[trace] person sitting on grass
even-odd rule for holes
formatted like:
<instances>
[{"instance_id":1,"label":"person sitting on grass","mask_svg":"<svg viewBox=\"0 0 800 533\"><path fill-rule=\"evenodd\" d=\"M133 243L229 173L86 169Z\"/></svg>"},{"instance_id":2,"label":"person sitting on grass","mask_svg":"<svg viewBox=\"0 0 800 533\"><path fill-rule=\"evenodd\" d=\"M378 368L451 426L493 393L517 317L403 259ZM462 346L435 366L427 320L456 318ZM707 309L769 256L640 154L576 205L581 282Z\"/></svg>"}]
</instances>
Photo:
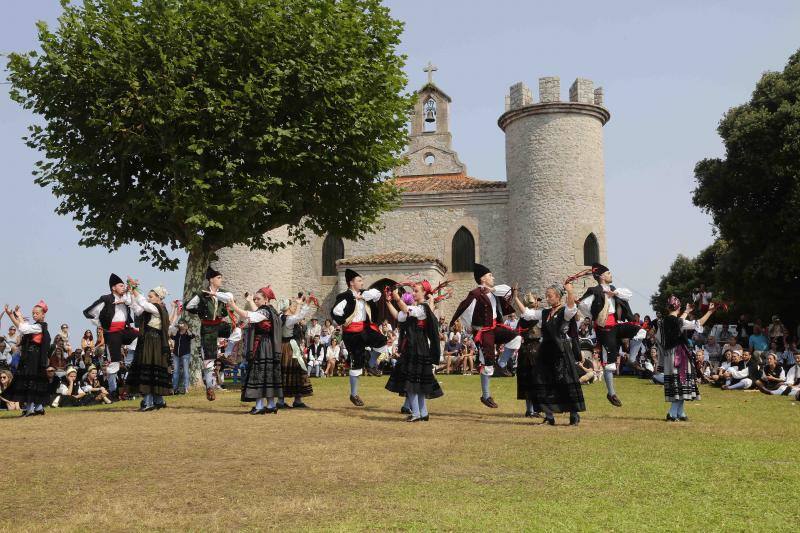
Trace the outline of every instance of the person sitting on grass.
<instances>
[{"instance_id":1,"label":"person sitting on grass","mask_svg":"<svg viewBox=\"0 0 800 533\"><path fill-rule=\"evenodd\" d=\"M785 394L790 396L793 398L800 400L800 351L796 351L794 354L795 365L790 368L786 375L786 384L789 390Z\"/></svg>"},{"instance_id":2,"label":"person sitting on grass","mask_svg":"<svg viewBox=\"0 0 800 533\"><path fill-rule=\"evenodd\" d=\"M86 392L81 388L80 383L77 377L77 370L73 367L68 367L63 380L57 391L59 396L53 403L52 407L75 407L85 405L89 399Z\"/></svg>"},{"instance_id":3,"label":"person sitting on grass","mask_svg":"<svg viewBox=\"0 0 800 533\"><path fill-rule=\"evenodd\" d=\"M103 387L98 376L98 369L92 364L87 370L84 376L83 381L82 389L89 397L91 401L86 403L99 403L112 404L107 388Z\"/></svg>"},{"instance_id":4,"label":"person sitting on grass","mask_svg":"<svg viewBox=\"0 0 800 533\"><path fill-rule=\"evenodd\" d=\"M722 360L715 372L713 369L709 378L709 383L714 386L720 386L724 385L727 379L724 374L731 368L733 354L732 350L726 350L722 356Z\"/></svg>"},{"instance_id":5,"label":"person sitting on grass","mask_svg":"<svg viewBox=\"0 0 800 533\"><path fill-rule=\"evenodd\" d=\"M461 344L457 342L456 337L452 337L445 343L443 355L444 364L437 367L437 372L443 372L446 374L450 374L453 366L459 367L463 361L460 356L461 348Z\"/></svg>"},{"instance_id":6,"label":"person sitting on grass","mask_svg":"<svg viewBox=\"0 0 800 533\"><path fill-rule=\"evenodd\" d=\"M0 371L0 410L20 410L19 402L10 401L4 398L3 397L3 393L10 385L13 379L11 371L4 369Z\"/></svg>"},{"instance_id":7,"label":"person sitting on grass","mask_svg":"<svg viewBox=\"0 0 800 533\"><path fill-rule=\"evenodd\" d=\"M770 352L767 356L767 361L763 368L761 378L756 381L756 387L763 393L773 395L781 395L790 391L790 389L786 384L786 375L782 366L778 363L776 354Z\"/></svg>"},{"instance_id":8,"label":"person sitting on grass","mask_svg":"<svg viewBox=\"0 0 800 533\"><path fill-rule=\"evenodd\" d=\"M584 358L580 362L576 362L579 379L579 383L582 385L593 383L597 378L594 371L594 367L592 362L590 359Z\"/></svg>"},{"instance_id":9,"label":"person sitting on grass","mask_svg":"<svg viewBox=\"0 0 800 533\"><path fill-rule=\"evenodd\" d=\"M723 390L746 390L751 388L759 376L758 366L753 359L750 351L740 352L736 349L733 353L732 366L725 374L726 382L722 387Z\"/></svg>"}]
</instances>

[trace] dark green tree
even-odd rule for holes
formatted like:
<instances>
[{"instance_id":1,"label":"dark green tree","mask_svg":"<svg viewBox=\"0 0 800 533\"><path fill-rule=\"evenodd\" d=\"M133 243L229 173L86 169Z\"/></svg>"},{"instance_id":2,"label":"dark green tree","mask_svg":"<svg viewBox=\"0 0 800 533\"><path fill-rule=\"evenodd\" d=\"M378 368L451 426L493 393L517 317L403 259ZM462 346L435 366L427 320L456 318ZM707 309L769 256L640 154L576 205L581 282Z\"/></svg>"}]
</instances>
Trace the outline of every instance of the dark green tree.
<instances>
[{"instance_id":1,"label":"dark green tree","mask_svg":"<svg viewBox=\"0 0 800 533\"><path fill-rule=\"evenodd\" d=\"M800 171L800 50L792 55L782 72L765 72L758 82L749 102L729 110L719 124L718 131L725 145L725 159L704 159L695 166L697 185L693 198L695 204L711 215L719 235L727 244L727 251L720 257L716 281L743 311L751 311L762 317L778 311L785 319L797 316L795 300L800 288Z\"/></svg>"},{"instance_id":2,"label":"dark green tree","mask_svg":"<svg viewBox=\"0 0 800 533\"><path fill-rule=\"evenodd\" d=\"M50 188L60 201L57 213L73 216L82 235L81 244L115 249L133 242L141 247L141 259L163 269L177 269L176 249L189 252L184 294L192 294L201 282L204 269L217 250L239 243L254 249L274 249L288 243L270 240L267 231L287 225L291 242L303 242L307 235L329 232L354 240L375 228L382 211L390 208L399 193L385 177L396 164L406 140L405 125L412 100L405 92L404 58L396 53L402 26L378 0L84 0L76 4L62 0L63 13L54 32L44 23L37 24L41 51L10 55L11 98L42 118L29 128L26 144L44 155L34 171L36 184Z\"/></svg>"}]
</instances>

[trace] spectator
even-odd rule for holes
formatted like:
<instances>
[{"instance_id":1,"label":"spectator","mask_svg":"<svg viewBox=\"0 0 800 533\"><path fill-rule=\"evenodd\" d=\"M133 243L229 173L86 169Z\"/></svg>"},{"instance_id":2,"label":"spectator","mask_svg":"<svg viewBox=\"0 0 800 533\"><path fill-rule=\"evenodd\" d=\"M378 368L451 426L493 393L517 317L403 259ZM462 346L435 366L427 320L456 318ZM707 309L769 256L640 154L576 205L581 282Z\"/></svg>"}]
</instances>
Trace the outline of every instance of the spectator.
<instances>
[{"instance_id":1,"label":"spectator","mask_svg":"<svg viewBox=\"0 0 800 533\"><path fill-rule=\"evenodd\" d=\"M18 351L17 349L19 345L19 338L17 334L17 328L13 324L8 328L8 333L5 338L10 352L13 356Z\"/></svg>"},{"instance_id":2,"label":"spectator","mask_svg":"<svg viewBox=\"0 0 800 533\"><path fill-rule=\"evenodd\" d=\"M732 351L730 352L739 351L740 353L743 351L743 347L739 344L737 338L732 335L728 340L725 345L723 345L722 349L723 355L727 351Z\"/></svg>"},{"instance_id":3,"label":"spectator","mask_svg":"<svg viewBox=\"0 0 800 533\"><path fill-rule=\"evenodd\" d=\"M69 339L69 326L66 324L62 324L60 328L59 333L55 336L56 338L61 337L63 340L65 345L69 344L70 340Z\"/></svg>"},{"instance_id":4,"label":"spectator","mask_svg":"<svg viewBox=\"0 0 800 533\"><path fill-rule=\"evenodd\" d=\"M713 293L705 288L704 284L700 284L699 288L696 288L692 295L692 299L695 307L699 309L701 314L705 314L708 309L713 296Z\"/></svg>"},{"instance_id":5,"label":"spectator","mask_svg":"<svg viewBox=\"0 0 800 533\"><path fill-rule=\"evenodd\" d=\"M779 363L783 366L784 370L788 372L790 368L794 365L795 361L794 357L797 350L797 341L793 341L789 342L785 350L779 354Z\"/></svg>"},{"instance_id":6,"label":"spectator","mask_svg":"<svg viewBox=\"0 0 800 533\"><path fill-rule=\"evenodd\" d=\"M460 354L461 350L461 344L456 342L454 338L446 341L443 353L443 365L441 365L436 370L440 372L443 370L445 374L450 374L454 363L457 367L461 362Z\"/></svg>"},{"instance_id":7,"label":"spectator","mask_svg":"<svg viewBox=\"0 0 800 533\"><path fill-rule=\"evenodd\" d=\"M596 335L593 328L592 322L590 317L585 317L581 322L578 331L578 335L581 340L589 340L592 344L596 344Z\"/></svg>"},{"instance_id":8,"label":"spectator","mask_svg":"<svg viewBox=\"0 0 800 533\"><path fill-rule=\"evenodd\" d=\"M6 337L0 336L0 367L10 367L11 361L11 353L5 338Z\"/></svg>"},{"instance_id":9,"label":"spectator","mask_svg":"<svg viewBox=\"0 0 800 533\"><path fill-rule=\"evenodd\" d=\"M778 316L774 315L768 328L768 335L771 342L775 342L778 350L782 352L786 346L786 338L788 334L788 330L783 324Z\"/></svg>"},{"instance_id":10,"label":"spectator","mask_svg":"<svg viewBox=\"0 0 800 533\"><path fill-rule=\"evenodd\" d=\"M756 382L756 387L763 393L773 395L780 395L791 390L785 383L786 377L784 369L778 363L775 353L769 353L767 357L766 363L763 368L761 377Z\"/></svg>"},{"instance_id":11,"label":"spectator","mask_svg":"<svg viewBox=\"0 0 800 533\"><path fill-rule=\"evenodd\" d=\"M769 338L764 334L762 328L758 325L753 326L753 333L749 337L748 345L749 349L758 360L760 360L761 354L769 348Z\"/></svg>"},{"instance_id":12,"label":"spectator","mask_svg":"<svg viewBox=\"0 0 800 533\"><path fill-rule=\"evenodd\" d=\"M796 352L794 355L795 364L789 370L786 375L786 384L790 390L785 394L787 394L796 399L800 400L800 352Z\"/></svg>"},{"instance_id":13,"label":"spectator","mask_svg":"<svg viewBox=\"0 0 800 533\"><path fill-rule=\"evenodd\" d=\"M712 371L708 381L713 385L723 385L726 381L725 373L732 367L733 353L731 350L725 350L722 361L717 369Z\"/></svg>"},{"instance_id":14,"label":"spectator","mask_svg":"<svg viewBox=\"0 0 800 533\"><path fill-rule=\"evenodd\" d=\"M321 339L320 335L316 335L311 339L311 343L307 349L308 367L308 376L320 377L323 375L322 368L323 364L326 360L327 351L327 347L321 344Z\"/></svg>"},{"instance_id":15,"label":"spectator","mask_svg":"<svg viewBox=\"0 0 800 533\"><path fill-rule=\"evenodd\" d=\"M0 369L0 410L19 410L20 408L19 403L9 401L3 398L3 393L10 385L13 379L12 373L6 369Z\"/></svg>"},{"instance_id":16,"label":"spectator","mask_svg":"<svg viewBox=\"0 0 800 533\"><path fill-rule=\"evenodd\" d=\"M54 337L53 345L51 348L49 359L49 365L60 370L66 368L67 361L71 355L71 351L69 349L69 343L59 334Z\"/></svg>"},{"instance_id":17,"label":"spectator","mask_svg":"<svg viewBox=\"0 0 800 533\"><path fill-rule=\"evenodd\" d=\"M739 352L734 350L731 368L724 374L726 378L726 383L721 387L725 390L745 390L751 388L760 375L758 366L752 358L752 353L749 351Z\"/></svg>"},{"instance_id":18,"label":"spectator","mask_svg":"<svg viewBox=\"0 0 800 533\"><path fill-rule=\"evenodd\" d=\"M66 371L63 381L57 390L58 395L57 399L53 401L53 407L59 407L81 406L86 404L88 397L86 392L81 388L80 383L77 377L77 370L73 367L69 367Z\"/></svg>"},{"instance_id":19,"label":"spectator","mask_svg":"<svg viewBox=\"0 0 800 533\"><path fill-rule=\"evenodd\" d=\"M721 363L722 353L722 348L717 341L715 336L709 335L704 347L708 362L713 372L716 372Z\"/></svg>"},{"instance_id":20,"label":"spectator","mask_svg":"<svg viewBox=\"0 0 800 533\"><path fill-rule=\"evenodd\" d=\"M740 316L736 326L737 332L737 339L738 343L742 345L746 345L751 331L751 326L749 322L749 317L744 314Z\"/></svg>"},{"instance_id":21,"label":"spectator","mask_svg":"<svg viewBox=\"0 0 800 533\"><path fill-rule=\"evenodd\" d=\"M325 372L325 376L331 377L335 375L336 366L338 362L340 353L340 349L338 341L333 337L327 351L327 358Z\"/></svg>"},{"instance_id":22,"label":"spectator","mask_svg":"<svg viewBox=\"0 0 800 533\"><path fill-rule=\"evenodd\" d=\"M330 319L326 319L321 329L320 339L320 343L327 347L331 345L331 343L335 330Z\"/></svg>"},{"instance_id":23,"label":"spectator","mask_svg":"<svg viewBox=\"0 0 800 533\"><path fill-rule=\"evenodd\" d=\"M299 337L302 339L306 339L307 340L306 344L309 345L314 337L318 337L321 336L322 328L319 323L317 318L311 318L310 324L306 329L303 336Z\"/></svg>"},{"instance_id":24,"label":"spectator","mask_svg":"<svg viewBox=\"0 0 800 533\"><path fill-rule=\"evenodd\" d=\"M189 388L190 382L190 365L192 349L192 340L196 337L189 329L188 323L184 320L176 320L178 315L175 309L173 309L173 322L169 330L172 342L172 361L173 373L172 380L173 394L186 394Z\"/></svg>"},{"instance_id":25,"label":"spectator","mask_svg":"<svg viewBox=\"0 0 800 533\"><path fill-rule=\"evenodd\" d=\"M475 362L476 348L472 337L466 337L462 344L463 348L462 363L462 375L471 375L475 373Z\"/></svg>"},{"instance_id":26,"label":"spectator","mask_svg":"<svg viewBox=\"0 0 800 533\"><path fill-rule=\"evenodd\" d=\"M90 365L87 369L82 382L82 389L90 399L90 403L100 403L100 402L108 404L112 403L107 390L102 384L99 378L97 369L94 365Z\"/></svg>"},{"instance_id":27,"label":"spectator","mask_svg":"<svg viewBox=\"0 0 800 533\"><path fill-rule=\"evenodd\" d=\"M96 344L91 330L86 329L81 340L81 351L94 351L95 345Z\"/></svg>"},{"instance_id":28,"label":"spectator","mask_svg":"<svg viewBox=\"0 0 800 533\"><path fill-rule=\"evenodd\" d=\"M593 364L591 360L587 359L582 359L581 361L576 363L577 367L577 372L579 377L579 381L582 385L587 384L593 383L597 379L594 370Z\"/></svg>"}]
</instances>

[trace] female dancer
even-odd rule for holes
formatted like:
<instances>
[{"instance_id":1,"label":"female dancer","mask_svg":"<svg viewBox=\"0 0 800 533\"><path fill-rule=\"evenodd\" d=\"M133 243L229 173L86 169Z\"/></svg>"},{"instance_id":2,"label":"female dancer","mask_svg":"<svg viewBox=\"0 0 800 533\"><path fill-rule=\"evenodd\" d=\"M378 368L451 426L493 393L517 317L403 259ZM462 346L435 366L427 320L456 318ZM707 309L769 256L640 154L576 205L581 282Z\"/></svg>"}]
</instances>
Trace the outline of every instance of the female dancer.
<instances>
[{"instance_id":1,"label":"female dancer","mask_svg":"<svg viewBox=\"0 0 800 533\"><path fill-rule=\"evenodd\" d=\"M526 401L525 417L532 417L541 418L541 407L535 404L530 395L531 386L533 377L535 359L540 343L540 338L535 335L534 327L539 321L520 318L518 328L523 341L518 353L517 372L517 399ZM539 306L539 300L530 292L525 296L524 302L519 302L516 285L512 291L515 306L522 317L527 309L536 310Z\"/></svg>"},{"instance_id":2,"label":"female dancer","mask_svg":"<svg viewBox=\"0 0 800 533\"><path fill-rule=\"evenodd\" d=\"M668 315L656 321L655 327L656 331L655 338L656 344L659 348L659 368L663 368L665 400L671 403L670 409L666 416L666 421L671 422L678 421L688 421L684 406L686 400L691 401L699 397L691 351L688 346L688 340L687 331L702 331L702 327L715 311L715 304L711 303L708 310L703 317L696 321L685 320L689 313L693 311L693 306L689 303L681 315L681 301L674 295L669 297L667 304Z\"/></svg>"},{"instance_id":3,"label":"female dancer","mask_svg":"<svg viewBox=\"0 0 800 533\"><path fill-rule=\"evenodd\" d=\"M407 305L396 288L392 293L393 299L398 307L397 320L401 326L401 334L398 346L401 356L395 367L402 367L397 372L393 371L385 388L401 395L406 394L411 412L406 422L429 421L426 400L441 397L443 392L434 376L433 369L440 359L439 328L438 320L433 313L435 303L430 284L425 280L413 286L413 305Z\"/></svg>"},{"instance_id":4,"label":"female dancer","mask_svg":"<svg viewBox=\"0 0 800 533\"><path fill-rule=\"evenodd\" d=\"M563 285L552 285L546 291L545 296L549 309L540 309L524 308L515 294L515 302L521 314L520 319L530 322L538 320L541 324L542 339L541 344L533 359L531 376L528 382L526 399L532 402L531 407L539 405L545 414L545 422L550 425L556 425L553 413L570 412L570 425L578 425L580 421L579 411L585 411L585 403L577 373L576 364L580 357L580 348L577 341L577 326L574 318L577 313L577 306L573 288L571 282ZM566 291L566 305L561 301Z\"/></svg>"},{"instance_id":5,"label":"female dancer","mask_svg":"<svg viewBox=\"0 0 800 533\"><path fill-rule=\"evenodd\" d=\"M5 311L22 337L20 344L20 358L16 373L7 389L3 391L3 398L9 402L18 402L23 409L22 417L45 414L44 406L49 400L48 380L46 370L49 360L48 353L50 346L50 337L45 319L48 308L45 301L41 300L38 304L33 307L31 315L34 323L29 323L23 316L18 306L13 311L6 305Z\"/></svg>"},{"instance_id":6,"label":"female dancer","mask_svg":"<svg viewBox=\"0 0 800 533\"><path fill-rule=\"evenodd\" d=\"M314 395L300 344L303 336L301 331L295 332L295 327L299 322L312 314L313 310L312 306L308 305L306 296L293 300L282 300L281 305L282 338L281 357L282 388L283 392L279 397L278 408L309 408L303 401L303 397ZM284 396L294 398L291 407L285 401Z\"/></svg>"},{"instance_id":7,"label":"female dancer","mask_svg":"<svg viewBox=\"0 0 800 533\"><path fill-rule=\"evenodd\" d=\"M254 415L277 413L275 398L283 395L279 346L281 345L281 321L279 315L269 302L276 298L270 286L266 286L253 294L253 302L257 307L256 311L246 311L239 307L233 299L230 303L231 307L238 316L249 321L244 340L244 351L248 363L241 394L241 402L257 402L249 414Z\"/></svg>"},{"instance_id":8,"label":"female dancer","mask_svg":"<svg viewBox=\"0 0 800 533\"><path fill-rule=\"evenodd\" d=\"M169 331L169 315L163 302L167 292L165 288L159 286L149 291L146 298L136 288L132 288L132 308L138 320L139 333L132 365L129 369L126 381L129 394L141 393L144 400L139 410L145 412L167 407L162 396L172 394L172 385L168 371L170 364Z\"/></svg>"}]
</instances>

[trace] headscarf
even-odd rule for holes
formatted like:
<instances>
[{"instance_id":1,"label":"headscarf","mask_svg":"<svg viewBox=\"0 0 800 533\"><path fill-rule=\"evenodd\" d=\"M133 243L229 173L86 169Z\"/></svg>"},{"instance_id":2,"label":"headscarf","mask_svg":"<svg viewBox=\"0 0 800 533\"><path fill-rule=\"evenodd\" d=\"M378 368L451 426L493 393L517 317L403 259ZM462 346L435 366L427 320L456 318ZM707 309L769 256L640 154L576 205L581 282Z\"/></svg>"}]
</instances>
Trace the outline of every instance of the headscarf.
<instances>
[{"instance_id":1,"label":"headscarf","mask_svg":"<svg viewBox=\"0 0 800 533\"><path fill-rule=\"evenodd\" d=\"M164 300L169 293L168 292L165 287L164 287L160 285L150 290L154 293L161 299Z\"/></svg>"},{"instance_id":2,"label":"headscarf","mask_svg":"<svg viewBox=\"0 0 800 533\"><path fill-rule=\"evenodd\" d=\"M560 296L558 297L563 297L565 293L565 288L560 284L556 283L551 285L547 288L553 290Z\"/></svg>"}]
</instances>

